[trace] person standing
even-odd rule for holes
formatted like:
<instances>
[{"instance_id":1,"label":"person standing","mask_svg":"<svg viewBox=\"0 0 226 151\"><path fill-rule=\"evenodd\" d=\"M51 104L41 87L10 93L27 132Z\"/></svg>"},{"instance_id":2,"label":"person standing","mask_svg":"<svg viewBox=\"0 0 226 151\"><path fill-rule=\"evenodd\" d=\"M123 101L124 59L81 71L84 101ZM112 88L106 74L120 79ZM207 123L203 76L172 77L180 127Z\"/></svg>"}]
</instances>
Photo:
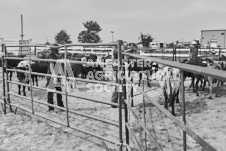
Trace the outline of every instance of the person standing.
<instances>
[{"instance_id":1,"label":"person standing","mask_svg":"<svg viewBox=\"0 0 226 151\"><path fill-rule=\"evenodd\" d=\"M124 43L122 46L121 52L122 51L124 51L128 49L130 51L125 51L128 53L133 53L137 50L133 47L135 46L128 46L128 44ZM114 103L118 103L118 92L117 92L118 90L116 86L115 87L115 88L112 94L111 98L111 102ZM118 63L119 60L118 55L118 49L116 46L113 52L113 61L114 63ZM113 69L113 73L116 79L117 80L115 81L120 80L122 79L119 79L118 70L118 66L114 66L112 67ZM124 98L124 96L122 92L121 95L122 101ZM117 108L117 106L112 105L111 107L113 108ZM124 102L122 105L122 110L124 107ZM130 58L125 58L128 59L132 59Z\"/></svg>"},{"instance_id":2,"label":"person standing","mask_svg":"<svg viewBox=\"0 0 226 151\"><path fill-rule=\"evenodd\" d=\"M47 100L48 98L47 102L50 104L54 104L53 98L54 92L53 92L54 90L62 92L62 90L61 86L62 85L56 84L61 82L61 80L60 78L48 77L47 78L47 82L46 86L48 87ZM51 51L48 57L48 59L52 59L56 60L59 59L59 51L57 47L58 45L57 46L56 44L51 47L50 48ZM49 62L49 66L48 69L47 74L50 74L55 75L59 73L56 66L56 62ZM57 93L57 105L61 107L64 107L62 99L62 94ZM49 106L49 111L50 111L54 110L54 107Z\"/></svg>"}]
</instances>

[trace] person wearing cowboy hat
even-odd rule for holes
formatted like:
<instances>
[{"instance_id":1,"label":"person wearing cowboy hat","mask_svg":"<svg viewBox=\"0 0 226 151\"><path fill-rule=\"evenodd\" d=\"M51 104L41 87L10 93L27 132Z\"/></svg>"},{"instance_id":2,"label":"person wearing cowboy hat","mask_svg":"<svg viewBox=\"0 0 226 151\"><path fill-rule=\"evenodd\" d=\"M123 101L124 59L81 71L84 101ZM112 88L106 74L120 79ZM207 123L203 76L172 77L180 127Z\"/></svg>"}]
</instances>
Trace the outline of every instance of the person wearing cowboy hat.
<instances>
[{"instance_id":1,"label":"person wearing cowboy hat","mask_svg":"<svg viewBox=\"0 0 226 151\"><path fill-rule=\"evenodd\" d=\"M61 81L58 77L56 82L55 80L57 78L51 77L47 77L47 82L46 86L47 86L49 90L47 94L47 100L48 98L47 102L51 104L53 104L54 101L53 100L54 89L56 89L56 91L62 91L62 90L61 86L57 86L56 83ZM55 59L53 60L59 59L59 50L58 50L59 48L57 44L53 44L50 48L51 51L48 57L48 59ZM57 74L56 72L58 71L55 71L55 67L56 63L54 62L49 62L49 65L47 73L48 74L56 75ZM57 94L57 105L61 107L64 107L62 99L62 94L57 93L56 96ZM49 106L49 111L55 110L54 109L54 107Z\"/></svg>"},{"instance_id":2,"label":"person wearing cowboy hat","mask_svg":"<svg viewBox=\"0 0 226 151\"><path fill-rule=\"evenodd\" d=\"M194 40L191 42L189 55L188 60L186 63L188 63L188 62L196 60L198 57L198 51L200 47L199 40Z\"/></svg>"}]
</instances>

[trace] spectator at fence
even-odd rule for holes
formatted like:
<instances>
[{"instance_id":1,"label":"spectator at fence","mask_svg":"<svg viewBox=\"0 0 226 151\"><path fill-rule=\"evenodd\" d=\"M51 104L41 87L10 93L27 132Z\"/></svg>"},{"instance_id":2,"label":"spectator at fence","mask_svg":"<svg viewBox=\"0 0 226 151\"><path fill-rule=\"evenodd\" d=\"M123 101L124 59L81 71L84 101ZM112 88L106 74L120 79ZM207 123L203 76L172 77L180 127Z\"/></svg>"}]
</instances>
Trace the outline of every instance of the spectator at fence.
<instances>
[{"instance_id":1,"label":"spectator at fence","mask_svg":"<svg viewBox=\"0 0 226 151\"><path fill-rule=\"evenodd\" d=\"M125 52L131 53L135 53L136 52L136 48L135 50L133 45L131 46L126 43L125 42L122 46L121 50L123 51L128 49L129 50ZM118 103L118 90L116 86L115 89L112 94L111 101L113 103ZM116 46L113 52L113 61L114 63L118 63L119 60L118 55L118 49ZM117 76L118 70L118 66L113 66L113 71L115 78L116 76L116 82L118 79L118 74ZM123 93L121 93L121 97L123 101L124 98ZM112 108L116 108L117 106L112 105ZM124 108L124 102L122 105L122 108ZM129 59L128 57L127 59Z\"/></svg>"},{"instance_id":2,"label":"spectator at fence","mask_svg":"<svg viewBox=\"0 0 226 151\"><path fill-rule=\"evenodd\" d=\"M118 103L118 90L116 86L115 87L115 88L112 94L111 101L113 103ZM113 58L112 58L114 63L118 63L119 59L118 58L118 49L116 45L113 51ZM113 67L113 72L114 76L116 79L117 82L118 80L118 75L117 77L118 70L118 66L113 66L112 69ZM117 108L117 106L112 105L111 107L113 108ZM124 98L122 95L123 95L122 92L121 94L122 98Z\"/></svg>"},{"instance_id":3,"label":"spectator at fence","mask_svg":"<svg viewBox=\"0 0 226 151\"><path fill-rule=\"evenodd\" d=\"M47 82L46 86L48 87L47 102L51 104L53 104L53 100L54 90L55 88L56 90L61 92L62 90L61 86L56 84L57 81L57 83L61 82L61 79L60 78L48 77L47 78ZM51 52L50 53L48 59L59 59L59 52L57 47L56 47L57 45L52 46L54 47L50 47ZM55 75L59 73L60 72L57 72L55 67L56 63L54 62L49 62L49 66L48 69L47 74L50 74ZM57 94L57 105L61 107L64 107L62 99L62 94L57 93L56 96ZM49 111L55 110L54 109L54 107L49 106ZM57 80L53 80L55 79L56 79Z\"/></svg>"}]
</instances>

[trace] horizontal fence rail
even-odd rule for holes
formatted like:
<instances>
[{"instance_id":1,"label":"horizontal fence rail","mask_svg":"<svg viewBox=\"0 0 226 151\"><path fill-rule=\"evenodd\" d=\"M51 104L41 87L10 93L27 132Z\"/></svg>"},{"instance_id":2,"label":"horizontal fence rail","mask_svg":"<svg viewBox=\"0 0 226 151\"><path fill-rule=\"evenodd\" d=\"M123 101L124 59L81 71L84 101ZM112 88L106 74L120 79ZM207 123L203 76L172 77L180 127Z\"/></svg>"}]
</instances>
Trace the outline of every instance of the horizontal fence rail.
<instances>
[{"instance_id":1,"label":"horizontal fence rail","mask_svg":"<svg viewBox=\"0 0 226 151\"><path fill-rule=\"evenodd\" d=\"M86 43L88 44L84 43L80 43L82 44L65 44L66 47L75 46L116 46L119 44L117 43Z\"/></svg>"},{"instance_id":2,"label":"horizontal fence rail","mask_svg":"<svg viewBox=\"0 0 226 151\"><path fill-rule=\"evenodd\" d=\"M76 61L68 59L67 59L66 63L79 64L86 64L88 66L99 66L97 65L104 66L112 65L114 66L118 66L118 64L109 62L107 63L99 62L83 61ZM58 60L50 59L36 59L32 58L31 60L33 61L37 61L50 62L54 62L65 63L65 59L56 59ZM10 60L29 60L29 58L12 57L5 57L5 59Z\"/></svg>"},{"instance_id":3,"label":"horizontal fence rail","mask_svg":"<svg viewBox=\"0 0 226 151\"><path fill-rule=\"evenodd\" d=\"M67 77L66 79L68 80L83 81L81 82L96 83L105 85L120 86L116 83L111 82L107 82L101 81L93 80L78 78L71 77ZM48 74L44 74L35 72L31 72L32 75L44 76L49 77L58 78L65 79L65 78L64 76L56 75ZM6 71L19 72L29 74L29 71L22 70L16 69L6 69Z\"/></svg>"},{"instance_id":4,"label":"horizontal fence rail","mask_svg":"<svg viewBox=\"0 0 226 151\"><path fill-rule=\"evenodd\" d=\"M35 45L29 44L31 45L5 45L6 49L8 47L48 47L48 45Z\"/></svg>"},{"instance_id":5,"label":"horizontal fence rail","mask_svg":"<svg viewBox=\"0 0 226 151\"><path fill-rule=\"evenodd\" d=\"M103 104L110 105L118 107L119 105L116 103L101 101L96 99L85 97L83 95L83 97L72 94L66 94L70 97L73 97L83 99L89 101L95 102ZM20 85L24 86L29 87L30 85L18 82L7 80L8 83L17 84L15 85ZM46 88L35 86L33 86L33 88L45 91L48 91L48 89ZM60 94L65 95L65 93L61 91L53 91L56 93Z\"/></svg>"},{"instance_id":6,"label":"horizontal fence rail","mask_svg":"<svg viewBox=\"0 0 226 151\"><path fill-rule=\"evenodd\" d=\"M226 72L224 71L219 70L215 69L211 69L204 67L197 66L193 65L186 64L164 60L156 58L141 56L140 55L125 53L121 53L123 54L134 57L140 59L149 60L163 65L172 67L177 68L181 70L190 72L198 74L210 76L221 79L226 79Z\"/></svg>"}]
</instances>

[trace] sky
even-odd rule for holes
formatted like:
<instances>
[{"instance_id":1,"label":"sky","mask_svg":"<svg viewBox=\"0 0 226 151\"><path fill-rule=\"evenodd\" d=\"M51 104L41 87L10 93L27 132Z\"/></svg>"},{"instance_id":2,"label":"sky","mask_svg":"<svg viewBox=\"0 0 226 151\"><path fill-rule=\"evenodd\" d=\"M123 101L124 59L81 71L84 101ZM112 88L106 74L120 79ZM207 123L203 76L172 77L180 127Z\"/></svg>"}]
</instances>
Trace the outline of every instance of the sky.
<instances>
[{"instance_id":1,"label":"sky","mask_svg":"<svg viewBox=\"0 0 226 151\"><path fill-rule=\"evenodd\" d=\"M163 42L186 41L191 41L194 39L199 39L201 36L201 30L226 29L226 8L225 10L226 0L0 0L0 38L13 39L20 39L21 31L21 13L23 16L23 23L24 39L31 39L33 43L43 43L48 42L53 43L55 42L54 37L59 31L64 30L69 34L73 43L78 43L77 38L79 33L83 30L85 30L83 23L91 20L96 21L101 26L102 30L99 34L103 42L112 42L112 35L111 31L114 31L113 36L113 42L120 39L129 42L137 42L140 35L140 33L153 35L155 41Z\"/></svg>"}]
</instances>

